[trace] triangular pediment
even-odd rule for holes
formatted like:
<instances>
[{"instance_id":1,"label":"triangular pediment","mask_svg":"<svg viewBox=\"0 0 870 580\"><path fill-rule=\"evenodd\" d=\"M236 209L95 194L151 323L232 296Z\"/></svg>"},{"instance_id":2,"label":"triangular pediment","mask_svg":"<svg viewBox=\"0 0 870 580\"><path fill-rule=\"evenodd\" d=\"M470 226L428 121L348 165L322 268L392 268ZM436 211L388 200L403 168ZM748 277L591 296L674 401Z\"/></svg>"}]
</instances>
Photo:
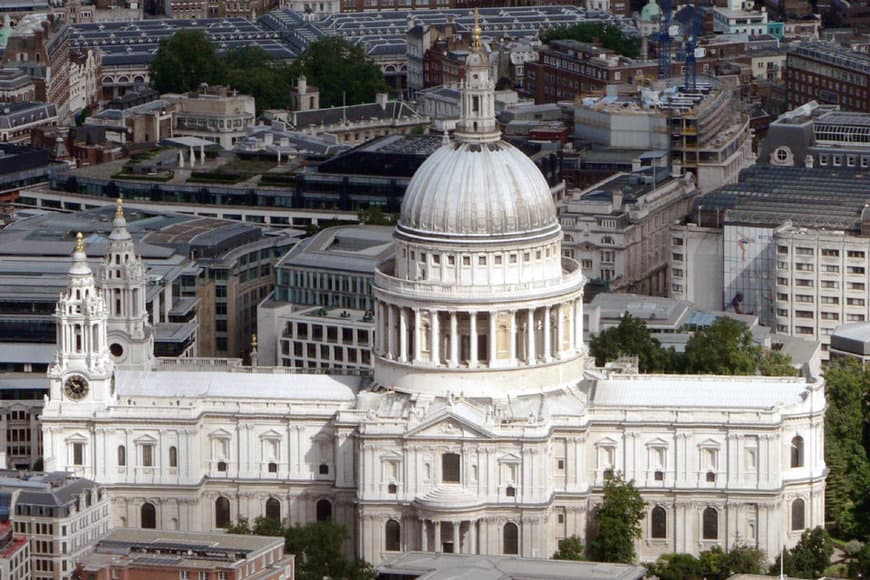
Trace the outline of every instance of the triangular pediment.
<instances>
[{"instance_id":1,"label":"triangular pediment","mask_svg":"<svg viewBox=\"0 0 870 580\"><path fill-rule=\"evenodd\" d=\"M648 447L657 447L655 448L664 447L668 447L670 443L661 438L655 438L646 442L645 445Z\"/></svg>"},{"instance_id":2,"label":"triangular pediment","mask_svg":"<svg viewBox=\"0 0 870 580\"><path fill-rule=\"evenodd\" d=\"M699 444L699 447L705 448L709 448L713 447L717 448L721 446L721 443L715 440L711 439L707 439L705 440Z\"/></svg>"},{"instance_id":3,"label":"triangular pediment","mask_svg":"<svg viewBox=\"0 0 870 580\"><path fill-rule=\"evenodd\" d=\"M453 406L441 409L426 417L405 435L410 438L473 439L482 438L486 439L493 438L494 434L482 426L483 421L478 410L470 406L462 404L458 404Z\"/></svg>"},{"instance_id":4,"label":"triangular pediment","mask_svg":"<svg viewBox=\"0 0 870 580\"><path fill-rule=\"evenodd\" d=\"M157 438L153 437L153 436L148 434L144 434L136 438L134 442L138 444L153 444L157 442Z\"/></svg>"},{"instance_id":5,"label":"triangular pediment","mask_svg":"<svg viewBox=\"0 0 870 580\"><path fill-rule=\"evenodd\" d=\"M224 439L231 438L232 434L226 430L221 428L216 430L209 433L209 437L211 438Z\"/></svg>"},{"instance_id":6,"label":"triangular pediment","mask_svg":"<svg viewBox=\"0 0 870 580\"><path fill-rule=\"evenodd\" d=\"M521 463L521 457L514 453L508 453L497 458L499 463Z\"/></svg>"},{"instance_id":7,"label":"triangular pediment","mask_svg":"<svg viewBox=\"0 0 870 580\"><path fill-rule=\"evenodd\" d=\"M595 445L598 446L609 447L616 446L618 442L616 439L609 437L605 437L595 442Z\"/></svg>"},{"instance_id":8,"label":"triangular pediment","mask_svg":"<svg viewBox=\"0 0 870 580\"><path fill-rule=\"evenodd\" d=\"M259 435L260 439L282 439L282 434L274 429L271 429Z\"/></svg>"}]
</instances>

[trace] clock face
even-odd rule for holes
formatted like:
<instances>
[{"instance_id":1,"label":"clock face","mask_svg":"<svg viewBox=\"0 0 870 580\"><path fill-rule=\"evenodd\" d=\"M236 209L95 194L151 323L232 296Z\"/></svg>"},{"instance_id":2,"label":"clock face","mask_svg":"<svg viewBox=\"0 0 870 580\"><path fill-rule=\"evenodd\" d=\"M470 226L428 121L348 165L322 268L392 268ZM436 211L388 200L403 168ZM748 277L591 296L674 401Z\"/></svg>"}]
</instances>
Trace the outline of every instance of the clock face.
<instances>
[{"instance_id":1,"label":"clock face","mask_svg":"<svg viewBox=\"0 0 870 580\"><path fill-rule=\"evenodd\" d=\"M85 397L88 392L88 383L86 379L79 375L73 375L68 378L65 383L65 393L68 398L75 400L79 400Z\"/></svg>"}]
</instances>

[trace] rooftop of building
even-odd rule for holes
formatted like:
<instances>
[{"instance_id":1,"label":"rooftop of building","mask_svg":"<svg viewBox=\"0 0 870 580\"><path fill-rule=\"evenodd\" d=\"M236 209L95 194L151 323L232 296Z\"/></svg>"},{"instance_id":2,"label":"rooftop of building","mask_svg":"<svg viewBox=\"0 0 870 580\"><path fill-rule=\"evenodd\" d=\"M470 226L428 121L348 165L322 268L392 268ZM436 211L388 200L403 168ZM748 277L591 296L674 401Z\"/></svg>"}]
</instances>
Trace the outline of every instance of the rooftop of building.
<instances>
[{"instance_id":1,"label":"rooftop of building","mask_svg":"<svg viewBox=\"0 0 870 580\"><path fill-rule=\"evenodd\" d=\"M600 319L615 322L626 314L643 321L650 328L657 327L678 328L685 323L693 309L691 302L668 298L633 294L613 293L608 292L597 294L590 304L588 308L600 308Z\"/></svg>"},{"instance_id":2,"label":"rooftop of building","mask_svg":"<svg viewBox=\"0 0 870 580\"><path fill-rule=\"evenodd\" d=\"M393 120L415 120L421 122L426 122L428 118L419 115L415 109L405 102L396 100L388 100L382 104L378 103L364 103L352 105L291 112L289 118L296 127L302 129L312 126L330 126L347 123L352 124Z\"/></svg>"},{"instance_id":3,"label":"rooftop of building","mask_svg":"<svg viewBox=\"0 0 870 580\"><path fill-rule=\"evenodd\" d=\"M311 237L301 241L278 262L275 268L308 268L318 270L328 270L357 273L371 276L374 272L374 266L393 257L395 253L392 226L364 226L355 225L328 228Z\"/></svg>"},{"instance_id":4,"label":"rooftop of building","mask_svg":"<svg viewBox=\"0 0 870 580\"><path fill-rule=\"evenodd\" d=\"M0 128L13 128L40 120L46 120L57 116L55 104L33 101L35 102L21 102L3 103L0 107Z\"/></svg>"},{"instance_id":5,"label":"rooftop of building","mask_svg":"<svg viewBox=\"0 0 870 580\"><path fill-rule=\"evenodd\" d=\"M583 190L573 190L565 201L565 208L568 213L598 213L619 214L624 213L641 201L643 197L655 191L673 179L668 168L646 167L630 173L618 173ZM610 204L610 209L602 208L599 204ZM620 197L621 201L615 202L615 197Z\"/></svg>"},{"instance_id":6,"label":"rooftop of building","mask_svg":"<svg viewBox=\"0 0 870 580\"><path fill-rule=\"evenodd\" d=\"M6 470L0 472L0 503L13 492L18 492L14 503L19 506L24 505L50 507L68 506L75 503L85 493L97 491L102 495L100 485L96 482L88 479L76 477L69 473L62 472L34 473Z\"/></svg>"},{"instance_id":7,"label":"rooftop of building","mask_svg":"<svg viewBox=\"0 0 870 580\"><path fill-rule=\"evenodd\" d=\"M867 171L853 168L813 167L815 168L756 165L742 170L738 183L726 185L695 198L691 215L702 214L702 226L719 227L725 222L776 227L789 220L795 227L808 227L838 230L859 231L870 191Z\"/></svg>"},{"instance_id":8,"label":"rooftop of building","mask_svg":"<svg viewBox=\"0 0 870 580\"><path fill-rule=\"evenodd\" d=\"M427 552L406 552L381 564L378 569L381 574L405 577L413 575L419 580L524 580L532 577L541 580L561 580L567 578L578 580L639 580L644 577L645 569L638 566L592 562L574 562L553 560L522 558L514 556L478 556Z\"/></svg>"},{"instance_id":9,"label":"rooftop of building","mask_svg":"<svg viewBox=\"0 0 870 580\"><path fill-rule=\"evenodd\" d=\"M190 399L189 405L199 401L229 400L294 401L331 401L352 404L361 383L361 377L346 375L306 374L282 367L238 367L232 370L231 380L225 370L209 370L195 367L195 361L191 360L191 366L181 366L176 369L149 371L116 370L115 383L119 398L135 398Z\"/></svg>"},{"instance_id":10,"label":"rooftop of building","mask_svg":"<svg viewBox=\"0 0 870 580\"><path fill-rule=\"evenodd\" d=\"M788 54L792 55L807 56L821 60L833 65L858 70L864 73L870 73L870 54L859 52L832 42L818 41L808 41L806 42L794 43L789 47Z\"/></svg>"},{"instance_id":11,"label":"rooftop of building","mask_svg":"<svg viewBox=\"0 0 870 580\"><path fill-rule=\"evenodd\" d=\"M186 568L210 568L244 560L249 557L283 545L283 538L217 533L115 528L97 543L93 552L83 560L84 571L97 570L122 559L137 567Z\"/></svg>"}]
</instances>

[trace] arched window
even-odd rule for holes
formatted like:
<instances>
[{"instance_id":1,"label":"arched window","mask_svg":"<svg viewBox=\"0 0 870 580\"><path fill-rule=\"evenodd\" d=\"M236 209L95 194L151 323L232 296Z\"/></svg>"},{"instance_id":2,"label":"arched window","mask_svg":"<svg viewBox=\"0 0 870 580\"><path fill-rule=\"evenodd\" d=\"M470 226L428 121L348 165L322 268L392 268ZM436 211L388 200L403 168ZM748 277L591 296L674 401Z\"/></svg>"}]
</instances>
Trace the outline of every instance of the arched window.
<instances>
[{"instance_id":1,"label":"arched window","mask_svg":"<svg viewBox=\"0 0 870 580\"><path fill-rule=\"evenodd\" d=\"M329 500L324 499L317 501L316 508L316 517L317 521L326 521L332 519L332 504Z\"/></svg>"},{"instance_id":2,"label":"arched window","mask_svg":"<svg viewBox=\"0 0 870 580\"><path fill-rule=\"evenodd\" d=\"M148 502L142 504L140 511L141 528L145 529L156 529L156 510L154 505Z\"/></svg>"},{"instance_id":3,"label":"arched window","mask_svg":"<svg viewBox=\"0 0 870 580\"><path fill-rule=\"evenodd\" d=\"M655 506L651 513L651 538L656 539L663 539L667 537L667 512L662 506Z\"/></svg>"},{"instance_id":4,"label":"arched window","mask_svg":"<svg viewBox=\"0 0 870 580\"><path fill-rule=\"evenodd\" d=\"M805 504L804 500L799 498L792 503L791 512L791 529L795 531L805 529Z\"/></svg>"},{"instance_id":5,"label":"arched window","mask_svg":"<svg viewBox=\"0 0 870 580\"><path fill-rule=\"evenodd\" d=\"M280 522L281 518L281 508L280 501L275 498L269 498L265 504L265 518L275 520Z\"/></svg>"},{"instance_id":6,"label":"arched window","mask_svg":"<svg viewBox=\"0 0 870 580\"><path fill-rule=\"evenodd\" d=\"M718 511L710 506L703 511L703 523L702 521L703 533L702 538L705 540L718 540Z\"/></svg>"},{"instance_id":7,"label":"arched window","mask_svg":"<svg viewBox=\"0 0 870 580\"><path fill-rule=\"evenodd\" d=\"M178 463L177 449L174 445L169 448L169 467L176 468Z\"/></svg>"},{"instance_id":8,"label":"arched window","mask_svg":"<svg viewBox=\"0 0 870 580\"><path fill-rule=\"evenodd\" d=\"M804 463L804 442L802 436L796 435L791 442L791 451L790 455L791 459L791 467L794 468L803 467Z\"/></svg>"},{"instance_id":9,"label":"arched window","mask_svg":"<svg viewBox=\"0 0 870 580\"><path fill-rule=\"evenodd\" d=\"M519 551L519 538L518 527L515 523L509 522L503 526L503 553L507 555L518 555Z\"/></svg>"},{"instance_id":10,"label":"arched window","mask_svg":"<svg viewBox=\"0 0 870 580\"><path fill-rule=\"evenodd\" d=\"M123 445L118 445L117 456L118 466L126 466L126 447Z\"/></svg>"},{"instance_id":11,"label":"arched window","mask_svg":"<svg viewBox=\"0 0 870 580\"><path fill-rule=\"evenodd\" d=\"M386 551L394 551L396 552L401 551L401 531L399 522L391 519L385 523L385 547Z\"/></svg>"},{"instance_id":12,"label":"arched window","mask_svg":"<svg viewBox=\"0 0 870 580\"><path fill-rule=\"evenodd\" d=\"M227 528L230 524L230 503L228 499L224 497L218 497L215 502L215 528Z\"/></svg>"}]
</instances>

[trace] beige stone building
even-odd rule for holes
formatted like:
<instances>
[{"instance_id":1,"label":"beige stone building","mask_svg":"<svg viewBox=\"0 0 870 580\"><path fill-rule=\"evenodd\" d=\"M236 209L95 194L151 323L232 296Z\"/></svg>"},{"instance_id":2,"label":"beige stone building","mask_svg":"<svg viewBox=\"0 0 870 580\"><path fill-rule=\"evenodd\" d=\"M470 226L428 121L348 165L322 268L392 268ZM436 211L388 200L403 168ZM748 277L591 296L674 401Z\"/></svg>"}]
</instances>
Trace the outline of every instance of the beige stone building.
<instances>
[{"instance_id":1,"label":"beige stone building","mask_svg":"<svg viewBox=\"0 0 870 580\"><path fill-rule=\"evenodd\" d=\"M247 128L254 124L256 118L255 99L249 95L240 95L223 87L211 87L203 86L200 90L185 94L165 94L160 97L174 109L172 126L173 136L190 136L208 140L218 144L224 149L231 150L236 141L245 137Z\"/></svg>"}]
</instances>

